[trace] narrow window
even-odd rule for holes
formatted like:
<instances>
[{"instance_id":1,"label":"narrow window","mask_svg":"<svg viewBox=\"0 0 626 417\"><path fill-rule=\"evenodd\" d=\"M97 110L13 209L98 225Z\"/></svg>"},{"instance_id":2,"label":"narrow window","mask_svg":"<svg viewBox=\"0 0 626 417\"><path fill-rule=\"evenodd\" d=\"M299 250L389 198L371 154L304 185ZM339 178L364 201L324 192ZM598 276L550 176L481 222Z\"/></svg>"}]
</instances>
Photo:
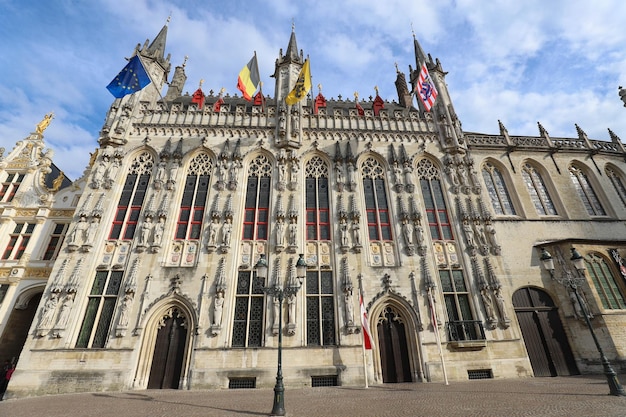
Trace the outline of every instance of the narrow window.
<instances>
[{"instance_id":1,"label":"narrow window","mask_svg":"<svg viewBox=\"0 0 626 417\"><path fill-rule=\"evenodd\" d=\"M330 227L328 173L328 166L318 157L314 157L306 164L306 230L307 240L330 240L331 236Z\"/></svg>"},{"instance_id":2,"label":"narrow window","mask_svg":"<svg viewBox=\"0 0 626 417\"><path fill-rule=\"evenodd\" d=\"M606 213L599 200L586 174L579 168L575 166L570 166L569 171L571 180L589 215L596 216L604 216Z\"/></svg>"},{"instance_id":3,"label":"narrow window","mask_svg":"<svg viewBox=\"0 0 626 417\"><path fill-rule=\"evenodd\" d=\"M440 280L448 318L448 333L450 340L479 340L481 333L479 327L479 323L474 321L472 312L470 306L469 294L462 270L454 270L446 269L439 271Z\"/></svg>"},{"instance_id":4,"label":"narrow window","mask_svg":"<svg viewBox=\"0 0 626 417\"><path fill-rule=\"evenodd\" d=\"M372 240L392 240L391 226L391 222L386 193L386 188L384 176L384 170L381 164L375 158L369 158L362 163L363 185L366 210L366 217L369 239Z\"/></svg>"},{"instance_id":5,"label":"narrow window","mask_svg":"<svg viewBox=\"0 0 626 417\"><path fill-rule=\"evenodd\" d=\"M262 343L263 329L264 295L262 290L263 284L252 271L239 271L235 299L232 345L234 347L260 347Z\"/></svg>"},{"instance_id":6,"label":"narrow window","mask_svg":"<svg viewBox=\"0 0 626 417\"><path fill-rule=\"evenodd\" d=\"M592 253L585 257L587 269L604 308L607 309L626 309L626 302L623 293L608 264L604 258Z\"/></svg>"},{"instance_id":7,"label":"narrow window","mask_svg":"<svg viewBox=\"0 0 626 417\"><path fill-rule=\"evenodd\" d=\"M433 240L452 240L454 239L450 222L450 217L447 209L446 202L443 192L440 177L440 172L429 159L423 159L418 163L417 172L419 179L429 227L431 236Z\"/></svg>"},{"instance_id":8,"label":"narrow window","mask_svg":"<svg viewBox=\"0 0 626 417\"><path fill-rule=\"evenodd\" d=\"M258 156L251 164L248 178L244 212L243 239L248 240L267 240L268 236L269 204L270 200L271 178L271 165L265 156Z\"/></svg>"},{"instance_id":9,"label":"narrow window","mask_svg":"<svg viewBox=\"0 0 626 417\"><path fill-rule=\"evenodd\" d=\"M85 314L76 345L77 348L104 348L110 329L123 275L123 271L98 271L96 275L89 295Z\"/></svg>"},{"instance_id":10,"label":"narrow window","mask_svg":"<svg viewBox=\"0 0 626 417\"><path fill-rule=\"evenodd\" d=\"M539 172L530 164L526 163L522 169L522 176L537 212L540 215L557 215L557 213L553 203L543 179Z\"/></svg>"},{"instance_id":11,"label":"narrow window","mask_svg":"<svg viewBox=\"0 0 626 417\"><path fill-rule=\"evenodd\" d=\"M132 240L136 230L140 212L146 195L148 185L151 175L152 168L154 164L153 158L148 152L144 152L135 158L127 175L119 201L117 206L110 233L109 239L113 240L117 239Z\"/></svg>"},{"instance_id":12,"label":"narrow window","mask_svg":"<svg viewBox=\"0 0 626 417\"><path fill-rule=\"evenodd\" d=\"M51 260L56 259L65 237L68 228L68 224L64 223L55 223L54 227L52 232L47 246L42 259L45 260Z\"/></svg>"},{"instance_id":13,"label":"narrow window","mask_svg":"<svg viewBox=\"0 0 626 417\"><path fill-rule=\"evenodd\" d=\"M495 213L499 215L515 215L516 213L502 173L498 168L490 163L486 163L483 167L482 172L490 200Z\"/></svg>"},{"instance_id":14,"label":"narrow window","mask_svg":"<svg viewBox=\"0 0 626 417\"><path fill-rule=\"evenodd\" d=\"M607 167L605 171L606 171L607 176L611 181L616 192L620 198L624 206L626 206L626 188L625 183L621 175L617 173L613 168Z\"/></svg>"},{"instance_id":15,"label":"narrow window","mask_svg":"<svg viewBox=\"0 0 626 417\"><path fill-rule=\"evenodd\" d=\"M10 173L2 184L0 188L0 202L11 202L13 199L20 185L23 180L25 175L16 173Z\"/></svg>"},{"instance_id":16,"label":"narrow window","mask_svg":"<svg viewBox=\"0 0 626 417\"><path fill-rule=\"evenodd\" d=\"M212 165L209 155L204 153L198 155L191 161L183 192L177 224L176 230L175 239L188 239L192 240L199 239L201 235L202 222L204 217L210 180L210 176Z\"/></svg>"},{"instance_id":17,"label":"narrow window","mask_svg":"<svg viewBox=\"0 0 626 417\"><path fill-rule=\"evenodd\" d=\"M306 278L306 298L307 346L321 346L336 345L336 340L334 299L333 278L332 271L307 271Z\"/></svg>"}]
</instances>

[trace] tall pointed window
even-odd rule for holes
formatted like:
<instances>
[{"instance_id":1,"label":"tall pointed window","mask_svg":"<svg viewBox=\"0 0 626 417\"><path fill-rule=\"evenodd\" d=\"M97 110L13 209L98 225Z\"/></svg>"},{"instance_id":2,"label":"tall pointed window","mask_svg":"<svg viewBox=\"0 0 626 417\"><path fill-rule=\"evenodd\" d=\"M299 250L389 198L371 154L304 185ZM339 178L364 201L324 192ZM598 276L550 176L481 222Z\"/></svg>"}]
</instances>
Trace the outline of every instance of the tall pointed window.
<instances>
[{"instance_id":1,"label":"tall pointed window","mask_svg":"<svg viewBox=\"0 0 626 417\"><path fill-rule=\"evenodd\" d=\"M528 163L525 163L522 169L522 177L538 214L541 215L557 215L556 209L548 192L547 188L541 175L535 167Z\"/></svg>"},{"instance_id":2,"label":"tall pointed window","mask_svg":"<svg viewBox=\"0 0 626 417\"><path fill-rule=\"evenodd\" d=\"M184 188L176 230L175 239L188 239L193 240L200 239L202 223L205 211L206 204L212 167L212 163L209 155L205 153L201 153L191 161Z\"/></svg>"},{"instance_id":3,"label":"tall pointed window","mask_svg":"<svg viewBox=\"0 0 626 417\"><path fill-rule=\"evenodd\" d=\"M112 321L116 303L122 280L123 271L98 271L94 279L93 284L88 297L87 307L76 345L77 348L104 348Z\"/></svg>"},{"instance_id":4,"label":"tall pointed window","mask_svg":"<svg viewBox=\"0 0 626 417\"><path fill-rule=\"evenodd\" d=\"M9 242L2 256L3 261L11 259L15 260L19 260L23 255L29 242L35 227L35 223L17 223L13 231L9 237Z\"/></svg>"},{"instance_id":5,"label":"tall pointed window","mask_svg":"<svg viewBox=\"0 0 626 417\"><path fill-rule=\"evenodd\" d=\"M0 202L11 202L13 199L20 185L23 180L25 175L16 173L10 173L1 185L0 192Z\"/></svg>"},{"instance_id":6,"label":"tall pointed window","mask_svg":"<svg viewBox=\"0 0 626 417\"><path fill-rule=\"evenodd\" d=\"M248 240L268 240L268 230L269 208L271 185L271 174L272 166L266 156L260 155L254 159L250 165L245 202L243 232L243 239Z\"/></svg>"},{"instance_id":7,"label":"tall pointed window","mask_svg":"<svg viewBox=\"0 0 626 417\"><path fill-rule=\"evenodd\" d=\"M585 257L586 265L588 271L602 304L605 309L626 309L626 302L623 290L621 289L612 273L610 268L604 257L599 256L595 253L591 253Z\"/></svg>"},{"instance_id":8,"label":"tall pointed window","mask_svg":"<svg viewBox=\"0 0 626 417\"><path fill-rule=\"evenodd\" d=\"M306 294L307 346L327 346L336 344L335 329L334 293L333 286L333 275L332 271L307 271L306 278Z\"/></svg>"},{"instance_id":9,"label":"tall pointed window","mask_svg":"<svg viewBox=\"0 0 626 417\"><path fill-rule=\"evenodd\" d=\"M471 310L469 293L462 270L449 269L439 271L441 287L444 297L448 319L448 335L451 340L473 340L482 339L479 324L473 321L473 315Z\"/></svg>"},{"instance_id":10,"label":"tall pointed window","mask_svg":"<svg viewBox=\"0 0 626 417\"><path fill-rule=\"evenodd\" d=\"M498 215L515 215L516 213L502 173L498 168L490 163L488 162L483 165L482 174L494 211Z\"/></svg>"},{"instance_id":11,"label":"tall pointed window","mask_svg":"<svg viewBox=\"0 0 626 417\"><path fill-rule=\"evenodd\" d=\"M578 194L582 201L589 215L594 216L604 216L606 213L599 200L586 174L579 167L572 165L569 169L570 177Z\"/></svg>"},{"instance_id":12,"label":"tall pointed window","mask_svg":"<svg viewBox=\"0 0 626 417\"><path fill-rule=\"evenodd\" d=\"M378 160L372 158L368 158L362 163L361 170L363 178L363 184L369 240L392 240L390 215L386 192L384 169Z\"/></svg>"},{"instance_id":13,"label":"tall pointed window","mask_svg":"<svg viewBox=\"0 0 626 417\"><path fill-rule=\"evenodd\" d=\"M263 330L264 294L262 290L263 284L253 271L239 271L235 299L232 345L234 347L260 347L262 343Z\"/></svg>"},{"instance_id":14,"label":"tall pointed window","mask_svg":"<svg viewBox=\"0 0 626 417\"><path fill-rule=\"evenodd\" d=\"M424 158L418 162L417 171L426 211L428 224L430 231L433 240L453 240L452 228L450 222L450 218L447 209L446 203L442 189L439 169L428 159Z\"/></svg>"},{"instance_id":15,"label":"tall pointed window","mask_svg":"<svg viewBox=\"0 0 626 417\"><path fill-rule=\"evenodd\" d=\"M306 164L306 228L307 240L328 240L331 238L330 229L329 200L328 173L328 167L320 157L314 157Z\"/></svg>"},{"instance_id":16,"label":"tall pointed window","mask_svg":"<svg viewBox=\"0 0 626 417\"><path fill-rule=\"evenodd\" d=\"M129 240L133 239L136 229L139 216L146 193L154 161L152 155L147 152L144 152L135 158L129 169L118 204L110 232L109 239L113 240L118 239Z\"/></svg>"},{"instance_id":17,"label":"tall pointed window","mask_svg":"<svg viewBox=\"0 0 626 417\"><path fill-rule=\"evenodd\" d=\"M626 185L623 177L616 170L611 167L606 167L605 171L613 186L616 192L619 196L623 204L626 208Z\"/></svg>"}]
</instances>

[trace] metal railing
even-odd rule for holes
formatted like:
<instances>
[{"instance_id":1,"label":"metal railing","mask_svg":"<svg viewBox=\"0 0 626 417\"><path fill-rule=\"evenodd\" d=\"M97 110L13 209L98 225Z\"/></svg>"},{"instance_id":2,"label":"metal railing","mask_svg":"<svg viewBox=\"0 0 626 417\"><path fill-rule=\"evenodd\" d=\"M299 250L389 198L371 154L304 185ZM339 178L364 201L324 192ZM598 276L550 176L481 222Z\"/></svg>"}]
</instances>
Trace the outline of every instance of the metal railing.
<instances>
[{"instance_id":1,"label":"metal railing","mask_svg":"<svg viewBox=\"0 0 626 417\"><path fill-rule=\"evenodd\" d=\"M447 323L448 341L479 341L485 340L485 334L483 324L479 321L474 320L472 321L452 321Z\"/></svg>"}]
</instances>

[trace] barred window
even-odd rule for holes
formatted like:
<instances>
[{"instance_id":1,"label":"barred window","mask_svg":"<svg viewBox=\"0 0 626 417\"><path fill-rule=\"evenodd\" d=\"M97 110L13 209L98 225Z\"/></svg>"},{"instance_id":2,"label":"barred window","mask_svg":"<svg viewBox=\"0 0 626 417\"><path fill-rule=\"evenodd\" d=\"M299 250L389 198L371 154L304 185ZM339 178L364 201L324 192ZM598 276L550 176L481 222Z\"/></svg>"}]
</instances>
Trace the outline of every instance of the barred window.
<instances>
[{"instance_id":1,"label":"barred window","mask_svg":"<svg viewBox=\"0 0 626 417\"><path fill-rule=\"evenodd\" d=\"M322 346L335 345L336 341L334 297L333 280L333 275L331 271L307 271L306 278L306 303L307 337L307 345L312 346Z\"/></svg>"},{"instance_id":2,"label":"barred window","mask_svg":"<svg viewBox=\"0 0 626 417\"><path fill-rule=\"evenodd\" d=\"M604 216L606 213L599 200L586 174L579 168L575 166L570 166L569 171L574 186L586 209L588 214L594 216Z\"/></svg>"},{"instance_id":3,"label":"barred window","mask_svg":"<svg viewBox=\"0 0 626 417\"><path fill-rule=\"evenodd\" d=\"M470 304L469 293L462 270L441 269L439 273L441 283L441 287L444 297L449 324L449 329L452 329L452 338L455 340L475 340L478 335L475 331L475 327L462 325L463 323L473 321L473 316Z\"/></svg>"},{"instance_id":4,"label":"barred window","mask_svg":"<svg viewBox=\"0 0 626 417\"><path fill-rule=\"evenodd\" d=\"M268 230L269 208L271 184L271 165L266 156L260 155L251 164L247 184L244 215L243 234L243 239L250 240L268 240Z\"/></svg>"},{"instance_id":5,"label":"barred window","mask_svg":"<svg viewBox=\"0 0 626 417\"><path fill-rule=\"evenodd\" d=\"M516 213L502 173L497 167L490 163L485 163L482 170L483 178L485 182L487 190L489 196L495 213L499 215L515 215Z\"/></svg>"},{"instance_id":6,"label":"barred window","mask_svg":"<svg viewBox=\"0 0 626 417\"><path fill-rule=\"evenodd\" d=\"M328 176L328 166L318 157L314 157L306 164L306 222L307 240L331 240L330 225Z\"/></svg>"},{"instance_id":7,"label":"barred window","mask_svg":"<svg viewBox=\"0 0 626 417\"><path fill-rule=\"evenodd\" d=\"M548 192L547 188L541 175L536 168L527 163L523 166L521 174L536 210L539 215L557 215L556 209Z\"/></svg>"},{"instance_id":8,"label":"barred window","mask_svg":"<svg viewBox=\"0 0 626 417\"><path fill-rule=\"evenodd\" d=\"M369 240L392 240L391 226L391 222L386 193L386 187L383 168L379 161L373 158L369 158L362 163L361 170L363 177L363 183Z\"/></svg>"},{"instance_id":9,"label":"barred window","mask_svg":"<svg viewBox=\"0 0 626 417\"><path fill-rule=\"evenodd\" d=\"M605 171L613 186L616 192L620 198L624 206L626 206L626 186L623 178L617 171L610 167L606 167Z\"/></svg>"},{"instance_id":10,"label":"barred window","mask_svg":"<svg viewBox=\"0 0 626 417\"><path fill-rule=\"evenodd\" d=\"M2 260L10 260L8 259L19 260L23 256L35 228L35 223L17 223L13 231L9 237L9 241L2 256Z\"/></svg>"},{"instance_id":11,"label":"barred window","mask_svg":"<svg viewBox=\"0 0 626 417\"><path fill-rule=\"evenodd\" d=\"M56 259L65 237L68 227L68 223L55 223L54 228L52 232L47 246L42 258L44 260L49 260Z\"/></svg>"},{"instance_id":12,"label":"barred window","mask_svg":"<svg viewBox=\"0 0 626 417\"><path fill-rule=\"evenodd\" d=\"M77 348L104 348L112 321L115 308L119 293L123 275L123 271L97 271L89 296L86 310L76 345Z\"/></svg>"},{"instance_id":13,"label":"barred window","mask_svg":"<svg viewBox=\"0 0 626 417\"><path fill-rule=\"evenodd\" d=\"M177 223L175 239L199 239L201 235L201 229L205 211L208 193L212 163L208 154L203 153L196 156L191 162L186 180L180 207L179 217Z\"/></svg>"},{"instance_id":14,"label":"barred window","mask_svg":"<svg viewBox=\"0 0 626 417\"><path fill-rule=\"evenodd\" d=\"M618 284L605 258L594 253L590 253L585 257L586 265L588 271L602 304L605 309L626 309L626 303L623 291Z\"/></svg>"},{"instance_id":15,"label":"barred window","mask_svg":"<svg viewBox=\"0 0 626 417\"><path fill-rule=\"evenodd\" d=\"M133 239L136 230L140 212L144 201L154 162L152 155L147 152L144 152L136 157L131 166L125 181L110 232L109 239L118 239L129 240Z\"/></svg>"},{"instance_id":16,"label":"barred window","mask_svg":"<svg viewBox=\"0 0 626 417\"><path fill-rule=\"evenodd\" d=\"M25 176L24 174L10 173L1 185L0 192L0 202L11 202L13 199L19 187Z\"/></svg>"},{"instance_id":17,"label":"barred window","mask_svg":"<svg viewBox=\"0 0 626 417\"><path fill-rule=\"evenodd\" d=\"M423 159L418 163L417 170L424 203L426 209L427 219L432 239L435 240L454 240L452 229L440 178L440 172L429 159Z\"/></svg>"},{"instance_id":18,"label":"barred window","mask_svg":"<svg viewBox=\"0 0 626 417\"><path fill-rule=\"evenodd\" d=\"M264 304L263 282L251 271L240 271L238 275L235 302L232 343L232 347L258 347L262 346L263 326Z\"/></svg>"}]
</instances>

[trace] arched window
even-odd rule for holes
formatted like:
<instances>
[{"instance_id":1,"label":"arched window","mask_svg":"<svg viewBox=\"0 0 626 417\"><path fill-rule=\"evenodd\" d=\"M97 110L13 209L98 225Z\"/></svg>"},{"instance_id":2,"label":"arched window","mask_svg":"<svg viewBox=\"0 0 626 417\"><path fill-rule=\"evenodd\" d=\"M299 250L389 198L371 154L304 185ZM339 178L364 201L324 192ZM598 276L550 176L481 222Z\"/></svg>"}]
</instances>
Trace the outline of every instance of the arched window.
<instances>
[{"instance_id":1,"label":"arched window","mask_svg":"<svg viewBox=\"0 0 626 417\"><path fill-rule=\"evenodd\" d=\"M587 270L591 278L602 304L605 309L626 309L626 302L622 291L619 286L608 265L605 258L594 253L590 253L585 258Z\"/></svg>"},{"instance_id":2,"label":"arched window","mask_svg":"<svg viewBox=\"0 0 626 417\"><path fill-rule=\"evenodd\" d=\"M579 168L573 165L569 169L570 177L578 194L582 201L589 215L596 216L600 216L607 215L599 200L586 174Z\"/></svg>"},{"instance_id":3,"label":"arched window","mask_svg":"<svg viewBox=\"0 0 626 417\"><path fill-rule=\"evenodd\" d=\"M331 238L330 229L329 198L328 175L328 167L320 157L314 157L307 162L305 170L306 176L305 185L306 213L306 240L328 240Z\"/></svg>"},{"instance_id":4,"label":"arched window","mask_svg":"<svg viewBox=\"0 0 626 417\"><path fill-rule=\"evenodd\" d=\"M425 158L419 161L417 168L417 174L419 178L421 188L432 240L452 240L454 239L450 222L450 218L447 210L446 203L442 189L439 169L428 159Z\"/></svg>"},{"instance_id":5,"label":"arched window","mask_svg":"<svg viewBox=\"0 0 626 417\"><path fill-rule=\"evenodd\" d=\"M557 215L556 209L548 192L541 175L535 167L528 163L525 163L522 169L522 176L537 212L540 215Z\"/></svg>"},{"instance_id":6,"label":"arched window","mask_svg":"<svg viewBox=\"0 0 626 417\"><path fill-rule=\"evenodd\" d=\"M605 171L613 186L616 192L619 196L624 206L626 206L626 188L625 183L623 178L617 171L610 167L606 167Z\"/></svg>"},{"instance_id":7,"label":"arched window","mask_svg":"<svg viewBox=\"0 0 626 417\"><path fill-rule=\"evenodd\" d=\"M147 152L143 152L134 159L131 165L125 181L110 232L109 239L118 239L129 240L133 239L142 206L144 201L154 162L152 155Z\"/></svg>"},{"instance_id":8,"label":"arched window","mask_svg":"<svg viewBox=\"0 0 626 417\"><path fill-rule=\"evenodd\" d=\"M210 175L212 171L212 161L207 153L202 153L193 158L190 164L182 197L176 229L175 239L199 239L201 235L201 231L202 223L205 211L210 179Z\"/></svg>"},{"instance_id":9,"label":"arched window","mask_svg":"<svg viewBox=\"0 0 626 417\"><path fill-rule=\"evenodd\" d=\"M253 160L250 166L247 184L243 230L243 239L248 240L268 240L268 229L269 209L271 185L271 172L272 168L271 164L266 156L260 155Z\"/></svg>"},{"instance_id":10,"label":"arched window","mask_svg":"<svg viewBox=\"0 0 626 417\"><path fill-rule=\"evenodd\" d=\"M495 213L499 215L515 215L516 212L510 197L503 175L499 169L491 163L488 162L483 165L482 173L492 205Z\"/></svg>"},{"instance_id":11,"label":"arched window","mask_svg":"<svg viewBox=\"0 0 626 417\"><path fill-rule=\"evenodd\" d=\"M384 174L384 168L377 159L369 157L362 164L361 170L363 177L363 183L369 239L372 240L392 240L391 227L391 222L389 212L389 208L386 195L386 188Z\"/></svg>"}]
</instances>

